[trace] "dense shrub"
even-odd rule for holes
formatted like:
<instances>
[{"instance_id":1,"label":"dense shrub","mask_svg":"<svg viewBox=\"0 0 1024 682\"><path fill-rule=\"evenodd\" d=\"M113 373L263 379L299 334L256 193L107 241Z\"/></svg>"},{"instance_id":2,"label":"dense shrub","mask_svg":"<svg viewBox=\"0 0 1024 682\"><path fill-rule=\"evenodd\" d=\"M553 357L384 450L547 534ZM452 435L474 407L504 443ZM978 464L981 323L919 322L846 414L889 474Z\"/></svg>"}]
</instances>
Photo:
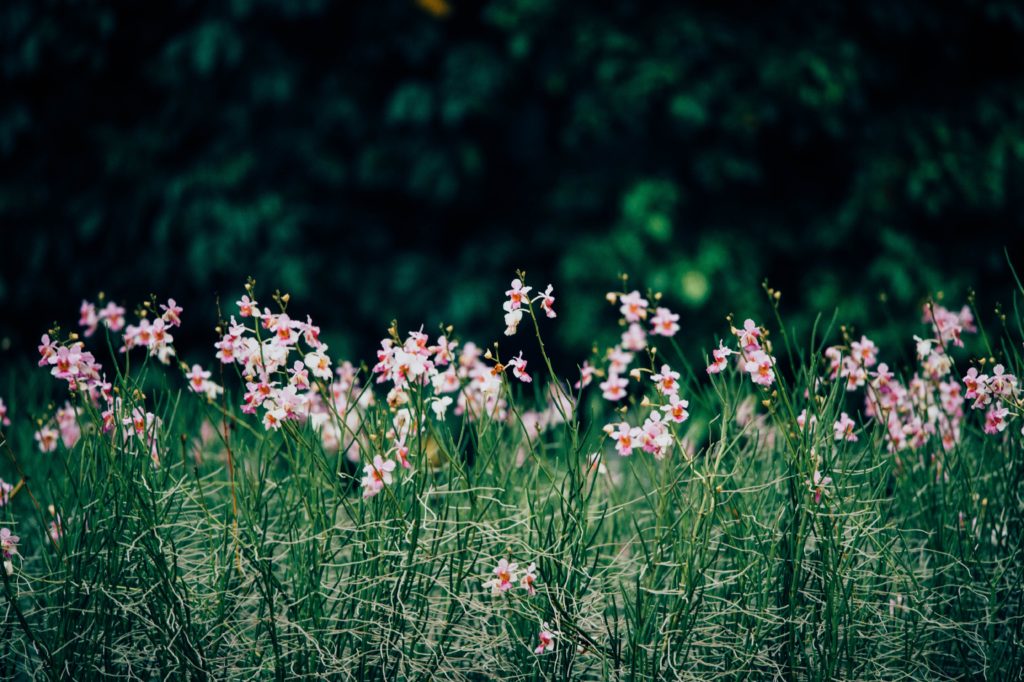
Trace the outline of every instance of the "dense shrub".
<instances>
[{"instance_id":1,"label":"dense shrub","mask_svg":"<svg viewBox=\"0 0 1024 682\"><path fill-rule=\"evenodd\" d=\"M847 323L877 325L873 302L885 292L895 319L906 320L924 290L964 297L969 284L993 300L1010 286L999 246L1023 257L1024 8L1011 1L940 3L901 0L696 6L658 0L601 3L525 0L341 3L265 0L75 3L50 0L7 0L0 9L0 230L10 258L0 272L0 307L13 347L22 347L53 319L40 300L105 291L127 301L176 281L175 293L205 331L215 320L212 292L227 293L249 274L300 296L352 355L363 354L390 319L450 322L477 337L490 333L486 289L496 271L551 272L579 303L566 310L553 351L580 354L604 312L589 293L626 271L688 311L691 332L713 334L726 301L737 311L753 309L761 277L767 276L797 301L787 319L808 332L816 313L840 307ZM206 347L199 333L179 338L180 347Z\"/></svg>"}]
</instances>

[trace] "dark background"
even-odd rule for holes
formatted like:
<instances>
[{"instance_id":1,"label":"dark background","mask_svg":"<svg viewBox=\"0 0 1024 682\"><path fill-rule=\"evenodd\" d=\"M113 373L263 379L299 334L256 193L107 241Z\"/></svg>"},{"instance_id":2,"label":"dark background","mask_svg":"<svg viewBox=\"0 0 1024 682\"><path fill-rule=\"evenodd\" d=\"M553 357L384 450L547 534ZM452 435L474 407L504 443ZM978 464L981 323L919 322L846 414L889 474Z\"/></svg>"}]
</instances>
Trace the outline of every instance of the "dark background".
<instances>
[{"instance_id":1,"label":"dark background","mask_svg":"<svg viewBox=\"0 0 1024 682\"><path fill-rule=\"evenodd\" d=\"M446 321L484 342L501 336L501 298L515 268L524 267L536 287L554 282L560 312L556 348L577 358L601 330L616 331L603 295L624 271L638 287L660 288L682 316L684 342L707 346L728 312L763 315L762 279L784 290L787 319L799 327L838 307L843 320L903 335L917 319L910 311L935 290L960 303L968 286L978 289L984 308L1011 295L1004 246L1015 260L1024 253L1024 8L1017 2L865 2L722 3L397 0L370 3L293 1L70 2L7 0L0 4L0 231L0 333L7 358L34 349L34 340L53 320L74 323L79 301L102 290L130 307L150 293L175 297L187 310L178 345L186 357L209 359L216 293L233 302L251 273L266 300L274 288L292 292L294 310L313 314L338 352L367 359L392 318L404 329Z\"/></svg>"}]
</instances>

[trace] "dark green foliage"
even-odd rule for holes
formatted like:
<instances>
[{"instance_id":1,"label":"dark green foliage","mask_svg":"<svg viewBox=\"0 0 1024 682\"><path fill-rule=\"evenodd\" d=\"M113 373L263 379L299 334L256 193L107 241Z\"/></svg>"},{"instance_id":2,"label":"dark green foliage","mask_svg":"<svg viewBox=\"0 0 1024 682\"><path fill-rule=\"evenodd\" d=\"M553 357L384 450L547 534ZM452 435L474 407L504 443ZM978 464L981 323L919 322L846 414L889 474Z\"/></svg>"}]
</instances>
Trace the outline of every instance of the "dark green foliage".
<instances>
[{"instance_id":1,"label":"dark green foliage","mask_svg":"<svg viewBox=\"0 0 1024 682\"><path fill-rule=\"evenodd\" d=\"M708 332L729 300L741 314L755 305L765 275L802 311L841 307L844 320L863 322L883 291L903 310L931 289L1005 291L1002 247L1022 250L1024 123L1024 10L1016 2L833 2L686 7L670 2L571 3L524 0L452 3L447 14L432 13L411 0L361 3L178 0L164 3L9 0L0 9L0 228L7 257L0 274L3 333L20 350L51 320L53 298L71 306L102 289L131 304L150 291L176 296L192 314L191 341L208 344L209 291L237 295L246 274L299 296L324 327L343 328L362 353L392 317L417 326L427 312L472 333L494 333L496 274L524 264L535 278L553 280L565 303L562 347L575 362L588 343L603 302L594 294L627 270L638 286L662 289L694 335Z\"/></svg>"}]
</instances>

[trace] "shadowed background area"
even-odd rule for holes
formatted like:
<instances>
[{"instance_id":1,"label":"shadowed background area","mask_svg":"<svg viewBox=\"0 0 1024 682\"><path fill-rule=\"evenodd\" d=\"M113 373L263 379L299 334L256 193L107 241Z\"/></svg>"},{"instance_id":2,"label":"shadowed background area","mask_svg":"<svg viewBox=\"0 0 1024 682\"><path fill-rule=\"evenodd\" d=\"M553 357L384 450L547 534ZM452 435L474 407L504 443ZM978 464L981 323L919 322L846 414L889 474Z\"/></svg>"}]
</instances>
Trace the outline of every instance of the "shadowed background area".
<instances>
[{"instance_id":1,"label":"shadowed background area","mask_svg":"<svg viewBox=\"0 0 1024 682\"><path fill-rule=\"evenodd\" d=\"M881 319L879 295L885 293L895 320L937 289L960 301L970 285L990 304L1009 297L1010 275L1003 249L1015 260L1024 250L1024 9L1016 2L721 3L688 9L672 2L579 3L533 0L330 3L320 0L144 3L7 0L0 7L0 227L5 255L0 271L0 335L6 357L34 350L34 339L54 320L71 325L80 300L101 290L130 307L150 293L175 297L187 310L178 348L212 354L215 292L234 302L248 274L255 276L265 300L275 287L292 293L294 310L314 315L335 350L367 358L393 317L403 329L444 321L483 341L501 336L501 296L516 267L525 267L535 287L554 282L560 313L556 345L570 358L587 351L598 327L615 331L602 294L626 271L637 288L656 287L683 316L683 335L707 346L726 313L762 310L762 279L783 290L790 322L808 326L819 309L856 324Z\"/></svg>"}]
</instances>

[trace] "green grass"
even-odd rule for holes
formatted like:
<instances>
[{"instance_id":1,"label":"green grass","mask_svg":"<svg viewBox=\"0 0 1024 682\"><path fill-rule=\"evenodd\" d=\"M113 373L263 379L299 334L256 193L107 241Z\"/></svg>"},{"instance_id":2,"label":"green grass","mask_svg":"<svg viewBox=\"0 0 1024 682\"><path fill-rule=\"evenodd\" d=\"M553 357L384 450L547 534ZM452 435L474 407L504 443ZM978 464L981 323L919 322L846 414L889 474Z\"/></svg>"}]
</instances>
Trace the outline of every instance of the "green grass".
<instances>
[{"instance_id":1,"label":"green grass","mask_svg":"<svg viewBox=\"0 0 1024 682\"><path fill-rule=\"evenodd\" d=\"M280 431L265 431L258 416L239 412L245 382L232 364L214 369L227 393L213 401L188 391L181 374L136 351L102 357L127 415L137 405L158 415L158 467L144 438L100 433L101 409L74 395L82 437L73 447L39 453L32 434L66 400L66 387L41 369L14 369L5 394L13 423L3 429L0 478L19 485L0 517L21 539L10 576L4 576L0 667L5 675L46 678L433 679L798 679L802 680L1019 679L1024 665L1021 420L996 435L982 433L983 414L965 408L959 444L945 451L937 437L894 454L888 451L884 427L861 415L865 389L848 394L842 382L823 381L826 345L848 346L847 330L824 325L806 338L794 338L778 316L773 323L778 382L764 389L733 368L711 378L703 370L712 339L659 339L657 357L638 352L634 364L644 375L616 415L594 385L553 404L554 422L539 434L527 427L533 409L547 405L554 374L540 343L530 365L536 382L522 385L507 372L499 375L508 418L435 418L429 406L432 388L412 387L409 404L419 426L408 438L410 470L396 469L395 482L370 499L361 498L361 466L392 449L392 412L364 366L350 404L365 390L378 395L351 423L336 415L344 447L328 447L311 423L289 420ZM601 427L608 422L641 423L654 396L647 376L665 361L677 368L692 417L674 428L672 446L662 460L643 451L619 457ZM1016 375L1022 368L1020 316L997 317L998 331L965 336L966 349L949 349L956 381L975 358L994 357ZM482 586L501 557L538 567L535 596L517 587L497 597ZM530 306L516 337L501 340L503 358L532 331L539 341L552 324ZM880 348L879 357L903 376L912 373L913 340L905 348ZM855 416L858 442L835 441L831 425L843 411ZM817 469L832 476L829 494L817 505L807 483ZM542 621L557 633L553 651L534 654ZM58 513L64 534L52 541L46 530ZM795 418L805 408L817 423L801 430ZM589 467L593 452L601 452L606 473ZM100 356L103 329L88 344Z\"/></svg>"}]
</instances>

